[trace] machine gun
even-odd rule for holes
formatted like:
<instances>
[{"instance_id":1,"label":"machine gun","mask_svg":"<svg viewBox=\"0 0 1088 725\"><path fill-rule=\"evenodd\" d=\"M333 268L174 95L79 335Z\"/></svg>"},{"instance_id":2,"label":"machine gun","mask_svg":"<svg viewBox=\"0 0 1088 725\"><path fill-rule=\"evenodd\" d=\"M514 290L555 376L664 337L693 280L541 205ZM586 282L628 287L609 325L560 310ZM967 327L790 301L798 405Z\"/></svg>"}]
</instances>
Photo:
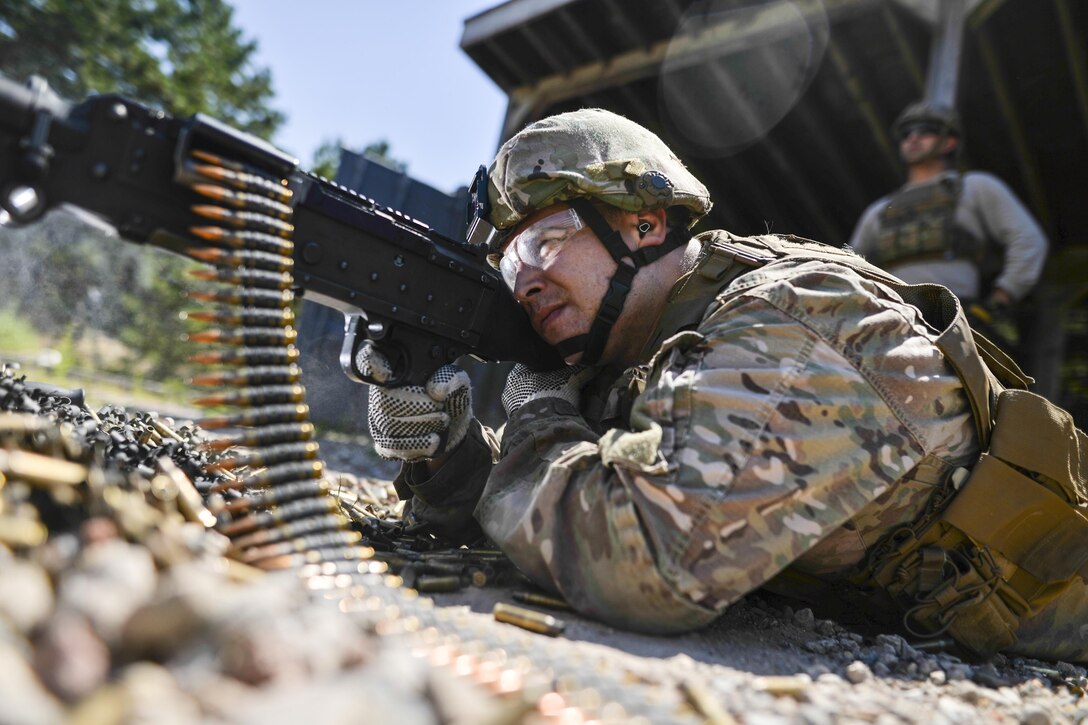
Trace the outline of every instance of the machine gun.
<instances>
[{"instance_id":1,"label":"machine gun","mask_svg":"<svg viewBox=\"0 0 1088 725\"><path fill-rule=\"evenodd\" d=\"M299 168L298 161L263 141L201 114L182 120L117 95L94 96L73 107L61 99L38 77L22 86L0 76L0 203L10 224L26 224L59 205L72 205L106 220L123 238L198 258L221 267L214 279L244 286L243 300L258 307L287 288L345 313L345 333L340 362L348 377L363 380L354 363L356 349L369 338L394 365L392 384L422 384L435 369L467 353L484 360L521 362L534 367L560 367L563 361L535 332L497 273L486 263L485 250L443 236L419 221ZM245 344L265 344L269 336L251 335Z\"/></svg>"}]
</instances>

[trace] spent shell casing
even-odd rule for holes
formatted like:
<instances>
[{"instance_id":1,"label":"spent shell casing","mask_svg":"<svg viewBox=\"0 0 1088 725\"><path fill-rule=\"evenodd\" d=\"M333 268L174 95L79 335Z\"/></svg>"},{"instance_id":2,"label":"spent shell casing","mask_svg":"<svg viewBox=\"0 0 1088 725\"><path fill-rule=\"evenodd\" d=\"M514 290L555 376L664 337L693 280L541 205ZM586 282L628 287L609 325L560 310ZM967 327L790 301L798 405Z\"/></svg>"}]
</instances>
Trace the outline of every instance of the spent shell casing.
<instances>
[{"instance_id":1,"label":"spent shell casing","mask_svg":"<svg viewBox=\"0 0 1088 725\"><path fill-rule=\"evenodd\" d=\"M278 272L240 268L207 268L191 270L187 274L194 278L206 281L219 282L237 286L279 290L287 290L294 286L293 276L288 272Z\"/></svg>"},{"instance_id":2,"label":"spent shell casing","mask_svg":"<svg viewBox=\"0 0 1088 725\"><path fill-rule=\"evenodd\" d=\"M265 508L310 496L323 496L329 493L329 483L324 479L309 479L302 481L297 481L280 485L243 498L227 502L224 507L228 512L246 511Z\"/></svg>"},{"instance_id":3,"label":"spent shell casing","mask_svg":"<svg viewBox=\"0 0 1088 725\"><path fill-rule=\"evenodd\" d=\"M568 603L561 599L547 595L533 592L514 592L512 595L515 600L521 603L561 610L570 611L571 607Z\"/></svg>"},{"instance_id":4,"label":"spent shell casing","mask_svg":"<svg viewBox=\"0 0 1088 725\"><path fill-rule=\"evenodd\" d=\"M168 456L162 456L157 460L156 465L161 475L167 476L178 493L177 500L178 509L187 520L199 523L209 528L214 527L216 523L216 518L204 504L203 498L187 475Z\"/></svg>"},{"instance_id":5,"label":"spent shell casing","mask_svg":"<svg viewBox=\"0 0 1088 725\"><path fill-rule=\"evenodd\" d=\"M430 574L461 577L465 570L465 566L458 564L454 564L432 561L424 559L420 563L423 573Z\"/></svg>"},{"instance_id":6,"label":"spent shell casing","mask_svg":"<svg viewBox=\"0 0 1088 725\"><path fill-rule=\"evenodd\" d=\"M195 226L189 228L189 232L194 236L207 242L233 249L248 249L289 255L293 254L294 245L291 240L257 231L225 229L221 227L209 226Z\"/></svg>"},{"instance_id":7,"label":"spent shell casing","mask_svg":"<svg viewBox=\"0 0 1088 725\"><path fill-rule=\"evenodd\" d=\"M193 401L196 405L208 407L215 406L257 406L276 405L292 403L300 403L304 401L305 393L303 386L296 384L294 385L266 385L240 389L235 391L223 392L197 398Z\"/></svg>"},{"instance_id":8,"label":"spent shell casing","mask_svg":"<svg viewBox=\"0 0 1088 725\"><path fill-rule=\"evenodd\" d=\"M0 515L0 542L11 547L36 547L45 542L48 537L48 530L46 526L38 521L17 516Z\"/></svg>"},{"instance_id":9,"label":"spent shell casing","mask_svg":"<svg viewBox=\"0 0 1088 725\"><path fill-rule=\"evenodd\" d=\"M324 513L336 513L339 507L334 498L330 497L317 498L305 499L287 503L271 511L251 514L222 525L218 529L220 533L229 537L233 537L245 534L256 529L264 529L282 525L300 519L311 516L318 516Z\"/></svg>"},{"instance_id":10,"label":"spent shell casing","mask_svg":"<svg viewBox=\"0 0 1088 725\"><path fill-rule=\"evenodd\" d=\"M260 385L270 385L295 383L299 381L302 375L301 368L296 364L281 366L266 366L250 367L233 370L219 371L194 375L189 381L191 385L205 387L215 386L234 387Z\"/></svg>"},{"instance_id":11,"label":"spent shell casing","mask_svg":"<svg viewBox=\"0 0 1088 725\"><path fill-rule=\"evenodd\" d=\"M234 470L244 467L252 467L271 466L291 461L306 460L313 460L319 456L319 444L315 441L306 441L279 445L240 454L228 459L210 464L208 468L214 472Z\"/></svg>"},{"instance_id":12,"label":"spent shell casing","mask_svg":"<svg viewBox=\"0 0 1088 725\"><path fill-rule=\"evenodd\" d=\"M318 459L313 461L293 462L278 465L258 472L235 481L224 482L213 485L209 490L212 494L230 489L255 490L278 485L293 480L301 480L321 477L324 473L324 463Z\"/></svg>"},{"instance_id":13,"label":"spent shell casing","mask_svg":"<svg viewBox=\"0 0 1088 725\"><path fill-rule=\"evenodd\" d=\"M228 345L247 346L283 345L294 344L297 339L297 331L291 326L279 328L273 327L257 327L217 328L190 333L185 337L188 341L200 343L211 343Z\"/></svg>"},{"instance_id":14,"label":"spent shell casing","mask_svg":"<svg viewBox=\"0 0 1088 725\"><path fill-rule=\"evenodd\" d=\"M81 483L87 479L88 473L87 467L80 464L24 450L0 450L0 471L8 480L20 480L37 486L74 485Z\"/></svg>"},{"instance_id":15,"label":"spent shell casing","mask_svg":"<svg viewBox=\"0 0 1088 725\"><path fill-rule=\"evenodd\" d=\"M290 307L280 309L268 308L242 307L244 308L223 308L212 310L199 309L182 311L181 315L182 319L200 322L239 326L263 326L270 327L291 325L295 318L294 312Z\"/></svg>"},{"instance_id":16,"label":"spent shell casing","mask_svg":"<svg viewBox=\"0 0 1088 725\"><path fill-rule=\"evenodd\" d=\"M294 261L292 257L268 252L244 250L240 251L230 251L214 247L192 247L184 250L184 254L190 258L223 268L247 268L281 272L290 271L294 266Z\"/></svg>"},{"instance_id":17,"label":"spent shell casing","mask_svg":"<svg viewBox=\"0 0 1088 725\"><path fill-rule=\"evenodd\" d=\"M293 347L249 347L249 348L217 350L194 354L188 358L191 363L210 365L247 366L278 365L286 365L297 362L300 356L300 351Z\"/></svg>"},{"instance_id":18,"label":"spent shell casing","mask_svg":"<svg viewBox=\"0 0 1088 725\"><path fill-rule=\"evenodd\" d=\"M207 430L218 430L226 428L257 426L268 426L291 423L305 423L309 418L309 407L302 404L289 404L252 408L235 414L224 416L209 417L201 420L199 425ZM308 436L277 441L274 443L283 443L305 441L309 441L313 436ZM272 440L258 445L273 445ZM245 443L239 443L235 445L254 445Z\"/></svg>"},{"instance_id":19,"label":"spent shell casing","mask_svg":"<svg viewBox=\"0 0 1088 725\"><path fill-rule=\"evenodd\" d=\"M286 220L291 218L293 211L291 207L261 194L245 191L233 190L224 186L213 184L198 184L189 186L194 192L234 209L257 211L279 219Z\"/></svg>"},{"instance_id":20,"label":"spent shell casing","mask_svg":"<svg viewBox=\"0 0 1088 725\"><path fill-rule=\"evenodd\" d=\"M565 630L565 622L547 614L524 608L499 602L494 605L493 614L496 621L512 624L527 630L550 636L557 636Z\"/></svg>"},{"instance_id":21,"label":"spent shell casing","mask_svg":"<svg viewBox=\"0 0 1088 725\"><path fill-rule=\"evenodd\" d=\"M257 447L285 443L295 441L305 441L313 439L315 430L313 424L308 422L271 425L245 431L208 442L207 447L212 450L225 450L234 446Z\"/></svg>"},{"instance_id":22,"label":"spent shell casing","mask_svg":"<svg viewBox=\"0 0 1088 725\"><path fill-rule=\"evenodd\" d=\"M236 211L221 206L206 204L197 204L189 208L194 214L237 229L245 229L258 230L288 238L294 233L294 226L287 222L261 213L249 211Z\"/></svg>"},{"instance_id":23,"label":"spent shell casing","mask_svg":"<svg viewBox=\"0 0 1088 725\"><path fill-rule=\"evenodd\" d=\"M312 516L288 523L260 530L232 540L231 544L234 549L239 550L275 543L305 535L323 532L342 530L348 526L348 519L342 515L325 513L317 516Z\"/></svg>"},{"instance_id":24,"label":"spent shell casing","mask_svg":"<svg viewBox=\"0 0 1088 725\"><path fill-rule=\"evenodd\" d=\"M415 582L415 589L421 593L434 592L448 592L463 590L463 583L460 576L419 576Z\"/></svg>"}]
</instances>

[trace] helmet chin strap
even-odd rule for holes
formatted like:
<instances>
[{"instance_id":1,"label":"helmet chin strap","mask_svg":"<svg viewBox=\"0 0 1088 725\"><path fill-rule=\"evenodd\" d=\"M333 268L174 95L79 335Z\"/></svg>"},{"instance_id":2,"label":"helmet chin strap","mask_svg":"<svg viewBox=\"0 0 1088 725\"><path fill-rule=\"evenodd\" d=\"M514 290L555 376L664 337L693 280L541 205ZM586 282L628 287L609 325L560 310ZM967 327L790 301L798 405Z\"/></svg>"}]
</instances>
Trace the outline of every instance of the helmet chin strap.
<instances>
[{"instance_id":1,"label":"helmet chin strap","mask_svg":"<svg viewBox=\"0 0 1088 725\"><path fill-rule=\"evenodd\" d=\"M580 364L595 365L600 359L612 329L619 317L638 270L687 243L686 235L675 229L669 232L664 241L659 245L644 247L632 252L624 242L619 231L611 227L600 212L587 199L575 199L568 202L599 239L618 266L610 281L588 333L571 337L557 343L554 348L565 358L582 351Z\"/></svg>"}]
</instances>

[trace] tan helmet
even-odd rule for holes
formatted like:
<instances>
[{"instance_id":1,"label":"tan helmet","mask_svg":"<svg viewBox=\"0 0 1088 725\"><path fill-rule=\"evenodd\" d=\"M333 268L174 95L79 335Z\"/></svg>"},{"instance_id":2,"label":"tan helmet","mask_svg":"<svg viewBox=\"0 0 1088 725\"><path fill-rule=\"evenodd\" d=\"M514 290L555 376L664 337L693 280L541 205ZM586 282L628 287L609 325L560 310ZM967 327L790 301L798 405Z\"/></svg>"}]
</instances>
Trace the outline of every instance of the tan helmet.
<instances>
[{"instance_id":1,"label":"tan helmet","mask_svg":"<svg viewBox=\"0 0 1088 725\"><path fill-rule=\"evenodd\" d=\"M952 108L922 100L910 104L901 113L892 126L892 131L895 137L900 137L904 128L914 124L931 124L940 128L940 132L952 136L960 137L961 133L961 127L958 113Z\"/></svg>"},{"instance_id":2,"label":"tan helmet","mask_svg":"<svg viewBox=\"0 0 1088 725\"><path fill-rule=\"evenodd\" d=\"M508 229L536 211L558 202L581 198L598 200L627 211L682 206L690 210L693 224L705 215L712 206L707 188L692 175L658 136L632 121L603 109L584 109L548 117L529 125L502 145L489 171L488 195L490 203L490 221L497 230Z\"/></svg>"}]
</instances>

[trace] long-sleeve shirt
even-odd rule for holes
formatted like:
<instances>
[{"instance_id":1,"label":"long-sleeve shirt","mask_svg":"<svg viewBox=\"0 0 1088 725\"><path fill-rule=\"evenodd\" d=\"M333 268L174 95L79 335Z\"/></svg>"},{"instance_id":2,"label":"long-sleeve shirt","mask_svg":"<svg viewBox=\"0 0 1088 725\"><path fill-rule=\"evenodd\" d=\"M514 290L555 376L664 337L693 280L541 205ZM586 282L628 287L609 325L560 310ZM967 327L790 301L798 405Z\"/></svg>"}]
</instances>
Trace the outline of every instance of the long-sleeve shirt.
<instances>
[{"instance_id":1,"label":"long-sleeve shirt","mask_svg":"<svg viewBox=\"0 0 1088 725\"><path fill-rule=\"evenodd\" d=\"M973 236L996 246L1004 261L993 284L1017 300L1029 292L1040 276L1046 259L1048 243L1044 233L1030 212L1003 181L989 173L974 171L962 174L962 189L954 217L954 223ZM981 282L979 270L971 260L961 258L916 260L888 266L888 270L910 284L930 282L945 286L962 299L979 299ZM862 214L848 244L863 257L875 251L881 229L880 215L892 197L888 195L871 204ZM937 184L957 172L949 171L925 183Z\"/></svg>"},{"instance_id":2,"label":"long-sleeve shirt","mask_svg":"<svg viewBox=\"0 0 1088 725\"><path fill-rule=\"evenodd\" d=\"M731 603L788 567L827 577L846 573L889 528L914 520L937 485L977 453L970 410L959 380L948 368L920 314L889 289L839 264L791 259L739 275L691 319L659 332L661 342L643 364L625 372L602 397L607 404L574 406L554 398L531 400L512 414L500 438L480 425L431 480L413 480L418 467L406 467L397 484L415 496L413 511L452 530L468 521L466 501L479 496L474 516L483 529L532 580L564 596L579 611L623 628L659 633L683 631L708 623ZM701 237L705 243L728 233L714 232ZM689 276L703 273L706 256Z\"/></svg>"}]
</instances>

